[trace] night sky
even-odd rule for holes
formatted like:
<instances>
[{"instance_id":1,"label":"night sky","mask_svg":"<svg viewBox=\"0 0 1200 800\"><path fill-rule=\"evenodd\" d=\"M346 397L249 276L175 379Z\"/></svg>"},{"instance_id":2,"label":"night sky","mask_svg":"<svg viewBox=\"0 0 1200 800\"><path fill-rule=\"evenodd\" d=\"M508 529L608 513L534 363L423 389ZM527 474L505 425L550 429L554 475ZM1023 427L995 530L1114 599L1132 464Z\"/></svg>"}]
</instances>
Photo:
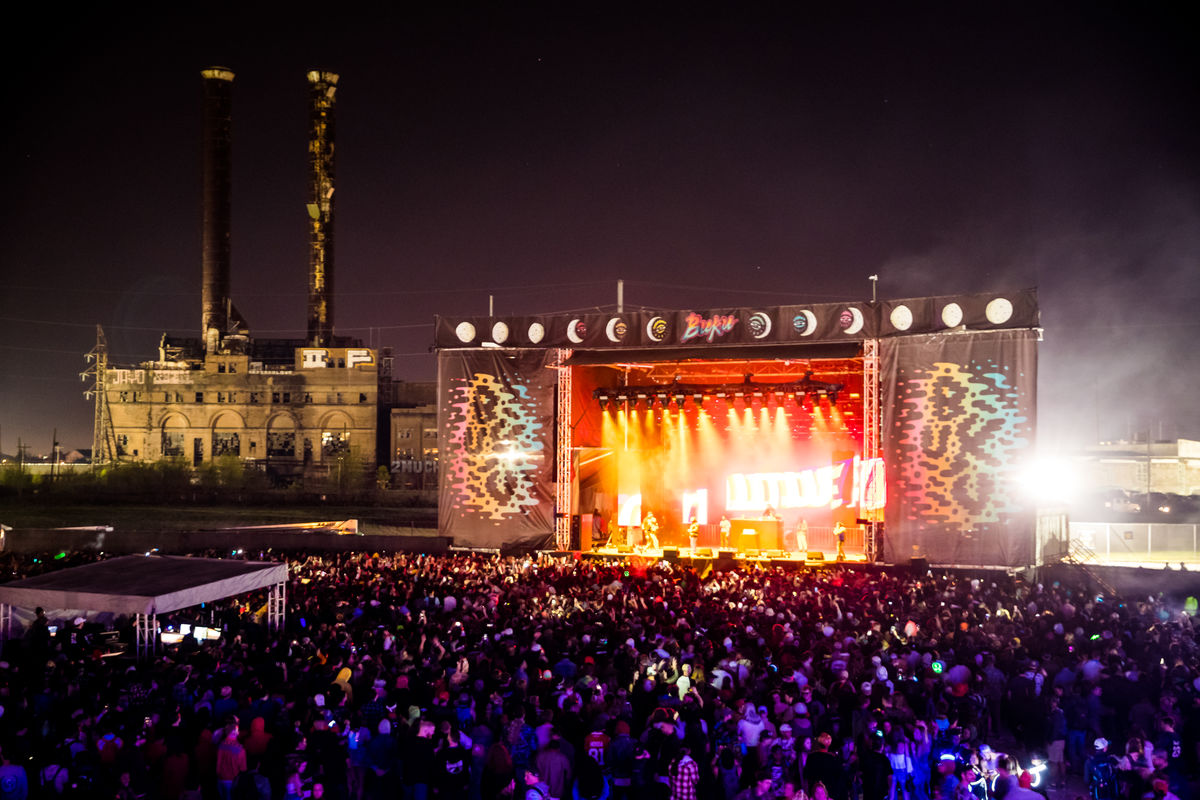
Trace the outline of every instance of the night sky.
<instances>
[{"instance_id":1,"label":"night sky","mask_svg":"<svg viewBox=\"0 0 1200 800\"><path fill-rule=\"evenodd\" d=\"M498 315L612 306L623 278L627 305L676 309L870 298L869 275L878 274L880 298L1039 287L1045 338L1040 350L1040 440L1050 449L1133 436L1200 438L1200 165L1199 60L1185 4L938 3L726 5L723 13L703 5L488 4L489 12L451 2L387 15L286 6L272 14L206 6L207 13L143 19L100 5L65 20L54 7L27 29L34 55L6 55L5 180L0 279L0 451L49 452L53 429L67 448L90 448L93 407L78 376L101 323L117 365L153 358L160 333L199 335L201 69L216 64L234 69L233 297L256 337L302 337L305 329L307 69L340 73L337 108L336 331L395 348L397 377L431 381L433 314L486 314L491 293Z\"/></svg>"}]
</instances>

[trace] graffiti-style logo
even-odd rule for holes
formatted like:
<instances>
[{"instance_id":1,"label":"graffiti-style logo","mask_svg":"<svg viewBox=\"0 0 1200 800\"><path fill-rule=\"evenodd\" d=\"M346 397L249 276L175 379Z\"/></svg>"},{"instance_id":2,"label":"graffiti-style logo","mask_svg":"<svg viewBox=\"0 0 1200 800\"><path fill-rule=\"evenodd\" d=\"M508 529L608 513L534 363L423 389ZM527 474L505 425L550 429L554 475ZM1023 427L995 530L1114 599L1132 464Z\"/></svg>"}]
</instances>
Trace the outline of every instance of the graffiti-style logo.
<instances>
[{"instance_id":1,"label":"graffiti-style logo","mask_svg":"<svg viewBox=\"0 0 1200 800\"><path fill-rule=\"evenodd\" d=\"M489 519L498 520L522 513L540 502L536 494L536 487L544 462L543 427L527 387L520 384L508 385L502 378L477 372L474 376L452 390L448 433L458 455L447 466L447 479L459 505Z\"/></svg>"},{"instance_id":2,"label":"graffiti-style logo","mask_svg":"<svg viewBox=\"0 0 1200 800\"><path fill-rule=\"evenodd\" d=\"M964 365L951 362L935 362L929 367L915 368L899 381L896 429L892 445L892 457L904 478L899 484L906 487L906 514L909 520L963 525L1000 522L1005 514L1018 512L1020 506L1011 482L1006 479L1006 469L1032 447L1032 430L1024 411L1027 401L1000 367L990 362L974 362Z\"/></svg>"},{"instance_id":3,"label":"graffiti-style logo","mask_svg":"<svg viewBox=\"0 0 1200 800\"><path fill-rule=\"evenodd\" d=\"M719 336L723 336L731 331L739 321L735 315L715 315L710 318L705 318L693 312L687 315L685 329L681 337L681 342L687 342L696 339L706 339L710 344Z\"/></svg>"}]
</instances>

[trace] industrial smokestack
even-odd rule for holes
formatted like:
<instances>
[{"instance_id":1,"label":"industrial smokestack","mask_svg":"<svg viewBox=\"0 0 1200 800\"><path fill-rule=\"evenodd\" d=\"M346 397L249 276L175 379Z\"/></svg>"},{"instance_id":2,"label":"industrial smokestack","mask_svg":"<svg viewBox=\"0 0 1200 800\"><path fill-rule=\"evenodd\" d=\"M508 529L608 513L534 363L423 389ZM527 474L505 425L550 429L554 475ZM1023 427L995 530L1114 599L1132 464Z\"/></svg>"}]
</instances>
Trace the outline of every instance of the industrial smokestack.
<instances>
[{"instance_id":1,"label":"industrial smokestack","mask_svg":"<svg viewBox=\"0 0 1200 800\"><path fill-rule=\"evenodd\" d=\"M232 82L235 74L226 68L214 67L201 71L204 79L203 136L202 286L202 323L201 330L206 352L214 352L228 328L230 320L232 142L231 132Z\"/></svg>"},{"instance_id":2,"label":"industrial smokestack","mask_svg":"<svg viewBox=\"0 0 1200 800\"><path fill-rule=\"evenodd\" d=\"M308 343L315 347L331 346L334 329L334 166L335 130L333 111L338 75L332 72L310 71L307 76L310 88L309 187L307 210L309 215L310 237L308 284Z\"/></svg>"}]
</instances>

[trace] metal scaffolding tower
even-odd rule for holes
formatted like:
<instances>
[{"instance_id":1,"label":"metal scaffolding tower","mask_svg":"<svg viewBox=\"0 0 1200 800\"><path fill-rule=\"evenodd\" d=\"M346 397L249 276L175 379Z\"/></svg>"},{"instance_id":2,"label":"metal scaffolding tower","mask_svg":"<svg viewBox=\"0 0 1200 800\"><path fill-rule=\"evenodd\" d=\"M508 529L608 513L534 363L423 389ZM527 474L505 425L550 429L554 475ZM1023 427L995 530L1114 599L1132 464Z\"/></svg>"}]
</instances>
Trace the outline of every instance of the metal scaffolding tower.
<instances>
[{"instance_id":1,"label":"metal scaffolding tower","mask_svg":"<svg viewBox=\"0 0 1200 800\"><path fill-rule=\"evenodd\" d=\"M863 458L869 460L879 457L881 427L879 393L880 387L879 339L867 339L864 343L864 392L864 429ZM865 541L865 554L868 561L873 562L879 559L879 538L880 525L877 512L873 511L870 516L871 522Z\"/></svg>"},{"instance_id":2,"label":"metal scaffolding tower","mask_svg":"<svg viewBox=\"0 0 1200 800\"><path fill-rule=\"evenodd\" d=\"M116 451L106 388L107 376L107 346L105 336L101 326L97 324L97 341L95 346L85 357L91 366L80 375L83 380L93 379L93 383L84 393L85 398L95 400L92 458L93 469L114 460Z\"/></svg>"},{"instance_id":3,"label":"metal scaffolding tower","mask_svg":"<svg viewBox=\"0 0 1200 800\"><path fill-rule=\"evenodd\" d=\"M556 368L558 372L557 391L556 480L555 527L555 539L557 550L569 550L571 545L571 522L572 456L571 443L572 436L571 421L572 371L566 362L570 358L571 350L561 349L557 351Z\"/></svg>"}]
</instances>

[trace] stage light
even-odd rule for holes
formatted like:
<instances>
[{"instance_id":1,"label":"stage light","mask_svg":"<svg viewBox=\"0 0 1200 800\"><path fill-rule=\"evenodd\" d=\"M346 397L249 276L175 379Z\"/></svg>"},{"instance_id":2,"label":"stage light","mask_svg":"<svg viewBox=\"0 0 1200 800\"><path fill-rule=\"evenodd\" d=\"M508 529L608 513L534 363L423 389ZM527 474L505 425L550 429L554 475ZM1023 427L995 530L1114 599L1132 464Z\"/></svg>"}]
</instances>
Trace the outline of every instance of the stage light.
<instances>
[{"instance_id":1,"label":"stage light","mask_svg":"<svg viewBox=\"0 0 1200 800\"><path fill-rule=\"evenodd\" d=\"M836 405L838 398L838 393L839 392L835 391L828 394L831 405Z\"/></svg>"},{"instance_id":2,"label":"stage light","mask_svg":"<svg viewBox=\"0 0 1200 800\"><path fill-rule=\"evenodd\" d=\"M702 394L698 393L693 395L693 401L697 407L702 407L704 398Z\"/></svg>"},{"instance_id":3,"label":"stage light","mask_svg":"<svg viewBox=\"0 0 1200 800\"><path fill-rule=\"evenodd\" d=\"M1076 464L1066 458L1047 456L1036 458L1022 473L1016 476L1016 480L1026 497L1044 506L1069 505L1076 500L1081 483Z\"/></svg>"}]
</instances>

